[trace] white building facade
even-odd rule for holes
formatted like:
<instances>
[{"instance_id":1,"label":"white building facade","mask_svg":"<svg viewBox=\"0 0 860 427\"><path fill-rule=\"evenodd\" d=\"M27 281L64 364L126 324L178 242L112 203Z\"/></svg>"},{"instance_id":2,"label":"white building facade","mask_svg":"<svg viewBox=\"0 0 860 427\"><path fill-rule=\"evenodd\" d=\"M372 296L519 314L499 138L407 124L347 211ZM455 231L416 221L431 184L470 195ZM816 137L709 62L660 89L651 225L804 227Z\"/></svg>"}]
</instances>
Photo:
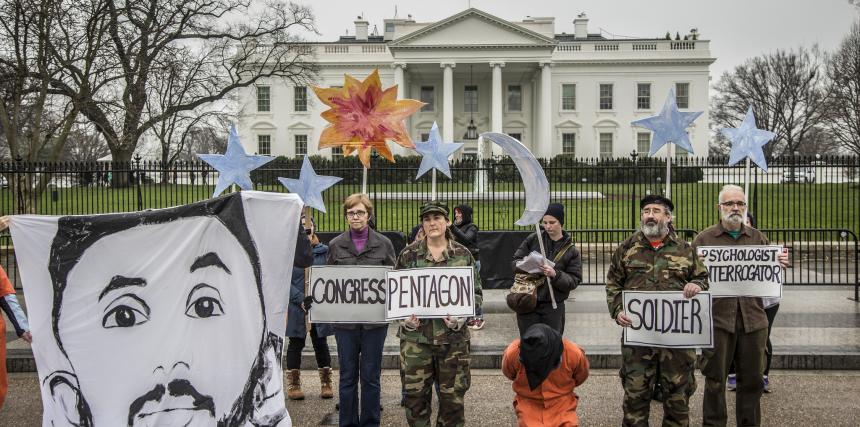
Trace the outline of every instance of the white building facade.
<instances>
[{"instance_id":1,"label":"white building facade","mask_svg":"<svg viewBox=\"0 0 860 427\"><path fill-rule=\"evenodd\" d=\"M584 158L627 157L634 151L647 154L651 136L649 130L630 126L631 121L658 114L671 88L675 90L680 111L705 111L688 130L696 156L707 156L709 133L709 67L712 62L708 40L699 40L695 31L683 40L653 39L609 39L588 32L588 18L583 14L574 20L575 34L556 34L554 18L531 17L518 22L507 21L476 9L469 9L438 22L421 23L408 19L385 19L383 35L368 34L369 23L360 17L356 22L355 36L345 36L332 43L309 43L320 69L316 84L323 87L342 86L345 73L361 80L378 68L384 88L397 83L399 98L418 99L428 104L407 121L413 141L425 140L433 123L437 121L444 140L467 143L459 156L501 154L485 144L464 138L471 119L479 132L503 132L518 138L538 157L548 158L563 154ZM330 149L317 150L318 137L327 123L319 116L327 107L316 98L310 87L289 87L280 80L263 81L240 92L240 138L248 152L290 157L309 154L338 155ZM390 143L395 154L408 155L415 152Z\"/></svg>"}]
</instances>

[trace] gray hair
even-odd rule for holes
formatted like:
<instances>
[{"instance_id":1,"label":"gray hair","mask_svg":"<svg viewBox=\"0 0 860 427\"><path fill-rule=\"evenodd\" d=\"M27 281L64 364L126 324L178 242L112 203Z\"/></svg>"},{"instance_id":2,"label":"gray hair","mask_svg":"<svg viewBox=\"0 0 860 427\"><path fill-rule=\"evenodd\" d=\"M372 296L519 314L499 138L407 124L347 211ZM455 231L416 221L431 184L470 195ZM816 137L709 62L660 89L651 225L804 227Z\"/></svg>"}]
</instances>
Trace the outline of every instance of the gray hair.
<instances>
[{"instance_id":1,"label":"gray hair","mask_svg":"<svg viewBox=\"0 0 860 427\"><path fill-rule=\"evenodd\" d=\"M718 201L722 203L723 197L725 193L734 191L742 193L744 197L744 202L747 202L747 196L743 188L737 185L732 184L728 184L723 186L719 193L718 197Z\"/></svg>"}]
</instances>

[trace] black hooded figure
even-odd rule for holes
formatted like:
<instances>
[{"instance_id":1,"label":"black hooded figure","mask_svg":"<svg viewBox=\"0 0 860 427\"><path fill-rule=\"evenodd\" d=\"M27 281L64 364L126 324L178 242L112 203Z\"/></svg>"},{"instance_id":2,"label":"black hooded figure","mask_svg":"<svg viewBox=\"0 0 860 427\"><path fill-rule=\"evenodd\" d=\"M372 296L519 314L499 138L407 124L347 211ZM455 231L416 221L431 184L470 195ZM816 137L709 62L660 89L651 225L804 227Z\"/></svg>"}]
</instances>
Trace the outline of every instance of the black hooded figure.
<instances>
[{"instance_id":1,"label":"black hooded figure","mask_svg":"<svg viewBox=\"0 0 860 427\"><path fill-rule=\"evenodd\" d=\"M480 274L481 265L479 260L478 237L478 228L473 221L473 208L465 203L454 208L454 223L449 227L456 241L467 248L476 262L475 267L476 274ZM468 326L473 329L481 329L484 324L481 307L476 308L476 316L468 320Z\"/></svg>"}]
</instances>

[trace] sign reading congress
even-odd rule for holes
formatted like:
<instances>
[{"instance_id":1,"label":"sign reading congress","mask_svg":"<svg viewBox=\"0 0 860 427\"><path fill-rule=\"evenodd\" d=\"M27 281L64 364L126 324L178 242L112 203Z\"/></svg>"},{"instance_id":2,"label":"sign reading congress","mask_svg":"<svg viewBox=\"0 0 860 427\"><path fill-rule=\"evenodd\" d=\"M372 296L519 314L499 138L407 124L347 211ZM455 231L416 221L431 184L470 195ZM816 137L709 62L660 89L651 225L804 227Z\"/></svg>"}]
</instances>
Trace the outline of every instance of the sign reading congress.
<instances>
[{"instance_id":1,"label":"sign reading congress","mask_svg":"<svg viewBox=\"0 0 860 427\"><path fill-rule=\"evenodd\" d=\"M709 271L709 292L715 297L733 297L737 296L758 297L781 297L783 278L783 269L778 261L778 255L785 249L779 245L761 246L748 245L750 246L702 246L698 248L698 253L704 257L704 262Z\"/></svg>"},{"instance_id":2,"label":"sign reading congress","mask_svg":"<svg viewBox=\"0 0 860 427\"><path fill-rule=\"evenodd\" d=\"M416 269L394 270L387 273L387 289L388 293L386 319L390 320L407 318L414 314L420 318L442 318L448 316L474 316L474 309L475 299L472 267L430 267Z\"/></svg>"},{"instance_id":3,"label":"sign reading congress","mask_svg":"<svg viewBox=\"0 0 860 427\"><path fill-rule=\"evenodd\" d=\"M392 269L387 266L316 266L310 268L306 296L311 296L313 301L309 314L309 322L314 323L362 323L385 322L385 304L386 298L385 281L386 273Z\"/></svg>"},{"instance_id":4,"label":"sign reading congress","mask_svg":"<svg viewBox=\"0 0 860 427\"><path fill-rule=\"evenodd\" d=\"M711 304L711 295L707 292L701 292L692 298L684 298L682 291L655 292L623 291L623 309L633 324L624 329L624 344L632 346L645 346L675 348L713 348L713 338Z\"/></svg>"}]
</instances>

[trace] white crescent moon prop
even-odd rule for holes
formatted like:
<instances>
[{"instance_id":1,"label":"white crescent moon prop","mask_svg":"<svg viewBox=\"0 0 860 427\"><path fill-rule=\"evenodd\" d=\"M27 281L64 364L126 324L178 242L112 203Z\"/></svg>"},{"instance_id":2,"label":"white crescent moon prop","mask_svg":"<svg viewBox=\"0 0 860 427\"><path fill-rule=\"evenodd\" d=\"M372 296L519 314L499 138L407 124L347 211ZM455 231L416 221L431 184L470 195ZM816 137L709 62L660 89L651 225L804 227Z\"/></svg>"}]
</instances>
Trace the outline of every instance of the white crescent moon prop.
<instances>
[{"instance_id":1,"label":"white crescent moon prop","mask_svg":"<svg viewBox=\"0 0 860 427\"><path fill-rule=\"evenodd\" d=\"M525 204L525 210L521 217L515 222L516 225L525 226L536 224L540 222L544 215L548 206L550 197L548 180L541 166L533 154L519 141L506 134L493 132L484 132L481 136L500 146L505 154L510 156L517 168L523 181L526 199Z\"/></svg>"}]
</instances>

